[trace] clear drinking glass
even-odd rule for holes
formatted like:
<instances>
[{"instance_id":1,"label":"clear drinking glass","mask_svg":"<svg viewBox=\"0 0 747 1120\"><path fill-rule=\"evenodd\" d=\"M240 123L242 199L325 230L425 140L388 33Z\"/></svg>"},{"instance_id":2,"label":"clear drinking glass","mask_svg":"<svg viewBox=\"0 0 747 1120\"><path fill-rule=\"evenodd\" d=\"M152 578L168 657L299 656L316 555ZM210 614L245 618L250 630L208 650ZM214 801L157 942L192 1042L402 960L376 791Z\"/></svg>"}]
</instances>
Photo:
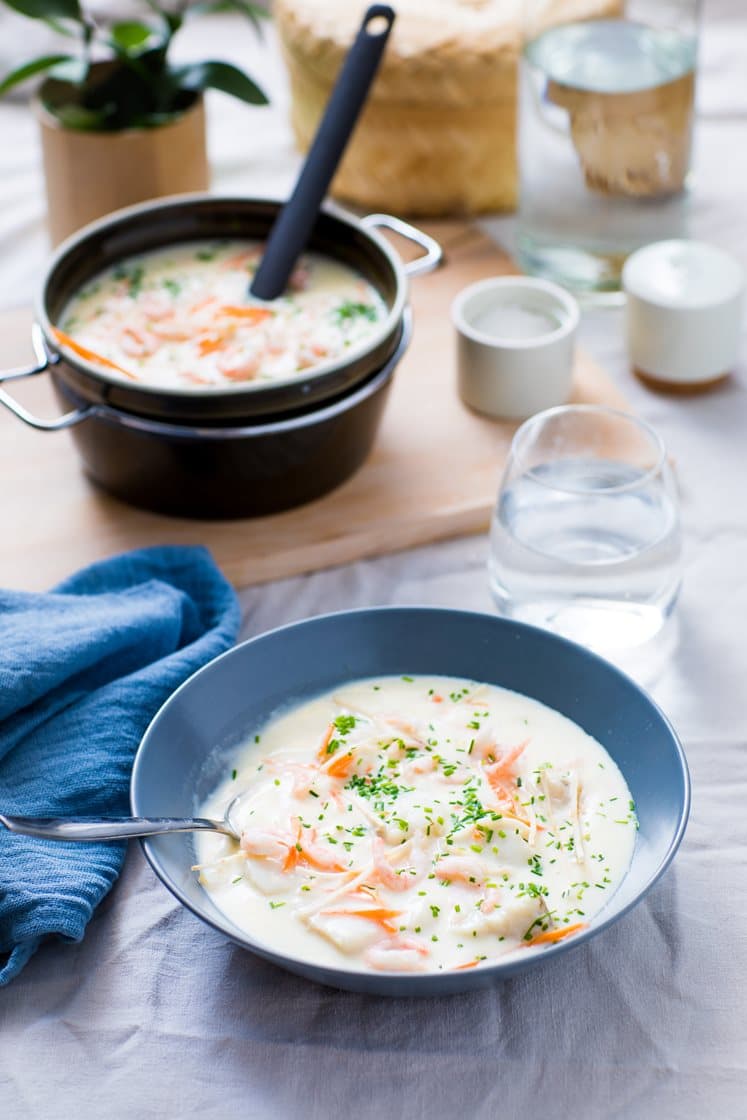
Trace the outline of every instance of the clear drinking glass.
<instances>
[{"instance_id":1,"label":"clear drinking glass","mask_svg":"<svg viewBox=\"0 0 747 1120\"><path fill-rule=\"evenodd\" d=\"M652 641L674 608L681 579L681 540L675 483L662 441L650 426L631 415L601 406L571 405L540 412L516 431L501 486L491 528L489 571L491 588L500 610L511 617L556 631L613 659Z\"/></svg>"},{"instance_id":2,"label":"clear drinking glass","mask_svg":"<svg viewBox=\"0 0 747 1120\"><path fill-rule=\"evenodd\" d=\"M585 0L573 11L600 17L553 24L553 7L544 0L524 0L525 43L521 65L519 135L520 194L517 253L524 270L600 300L619 300L620 273L627 254L653 241L686 235L687 189L690 165L700 0Z\"/></svg>"}]
</instances>

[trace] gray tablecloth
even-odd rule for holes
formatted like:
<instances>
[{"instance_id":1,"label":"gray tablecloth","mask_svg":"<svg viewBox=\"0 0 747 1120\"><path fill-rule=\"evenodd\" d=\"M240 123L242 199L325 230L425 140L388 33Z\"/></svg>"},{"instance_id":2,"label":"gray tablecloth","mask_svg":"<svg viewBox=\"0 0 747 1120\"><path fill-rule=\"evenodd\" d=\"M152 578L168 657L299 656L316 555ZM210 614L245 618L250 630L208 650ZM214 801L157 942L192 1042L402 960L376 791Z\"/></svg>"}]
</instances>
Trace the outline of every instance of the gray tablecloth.
<instances>
[{"instance_id":1,"label":"gray tablecloth","mask_svg":"<svg viewBox=\"0 0 747 1120\"><path fill-rule=\"evenodd\" d=\"M173 902L133 845L124 876L98 912L82 945L47 944L0 998L0 1103L9 1118L237 1116L244 1120L296 1117L498 1118L551 1117L699 1120L705 1115L734 1120L747 1116L747 722L745 715L747 596L747 410L745 403L746 344L741 370L732 381L706 396L686 400L653 395L635 383L626 370L617 311L586 316L582 331L587 347L608 366L636 409L662 432L678 465L687 547L684 589L678 612L679 644L651 688L684 740L694 782L693 817L674 866L642 905L593 943L486 993L447 999L399 1002L335 992L298 980L233 947ZM387 603L428 603L490 609L484 569L485 540L456 541L244 592L244 637L303 616L346 607ZM734 250L747 262L747 82L747 25L740 0L712 2L707 11L693 233ZM38 154L24 107L0 108L0 248L2 295L7 304L26 299L44 252ZM246 47L278 98L272 112L241 110L219 97L210 104L213 152L220 186L263 189L287 184L294 164L283 119L285 92L272 48L260 57L246 35ZM219 20L208 29L213 53L241 55L245 44ZM511 221L487 223L496 236L510 243ZM204 34L185 41L185 54L204 48Z\"/></svg>"}]
</instances>

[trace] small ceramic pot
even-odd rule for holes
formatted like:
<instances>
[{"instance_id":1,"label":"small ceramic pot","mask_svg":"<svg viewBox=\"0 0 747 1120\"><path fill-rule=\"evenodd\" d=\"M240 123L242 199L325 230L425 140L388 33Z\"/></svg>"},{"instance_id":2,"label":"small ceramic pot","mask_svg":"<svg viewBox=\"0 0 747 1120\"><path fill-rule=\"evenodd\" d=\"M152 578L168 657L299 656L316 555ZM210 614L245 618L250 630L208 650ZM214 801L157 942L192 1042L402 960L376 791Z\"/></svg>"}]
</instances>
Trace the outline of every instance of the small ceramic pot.
<instances>
[{"instance_id":1,"label":"small ceramic pot","mask_svg":"<svg viewBox=\"0 0 747 1120\"><path fill-rule=\"evenodd\" d=\"M459 391L464 402L476 411L496 418L525 419L537 412L566 403L570 394L572 382L574 339L580 316L577 303L569 293L551 282L520 276L503 276L480 281L462 290L452 304L452 317L457 333L457 362Z\"/></svg>"},{"instance_id":2,"label":"small ceramic pot","mask_svg":"<svg viewBox=\"0 0 747 1120\"><path fill-rule=\"evenodd\" d=\"M45 104L55 102L54 81L47 80L33 104L40 127L43 161L46 184L48 225L52 244L56 245L91 221L134 203L169 195L206 190L209 184L204 104L201 96L174 121L157 126L112 132L76 130L64 126Z\"/></svg>"},{"instance_id":3,"label":"small ceramic pot","mask_svg":"<svg viewBox=\"0 0 747 1120\"><path fill-rule=\"evenodd\" d=\"M698 241L677 239L653 243L638 250L628 258L623 269L622 282L627 299L626 328L629 357L633 370L642 380L656 389L679 392L695 392L719 383L734 370L738 360L745 289L745 274L740 262L721 248Z\"/></svg>"}]
</instances>

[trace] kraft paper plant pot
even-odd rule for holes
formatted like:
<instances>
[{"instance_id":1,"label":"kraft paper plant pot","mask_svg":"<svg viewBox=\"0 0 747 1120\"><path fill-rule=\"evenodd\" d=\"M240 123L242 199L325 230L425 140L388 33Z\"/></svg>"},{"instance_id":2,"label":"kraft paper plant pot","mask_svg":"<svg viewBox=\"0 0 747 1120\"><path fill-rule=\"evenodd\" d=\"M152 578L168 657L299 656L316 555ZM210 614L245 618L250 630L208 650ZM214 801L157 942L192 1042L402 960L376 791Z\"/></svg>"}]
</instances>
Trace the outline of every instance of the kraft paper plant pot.
<instances>
[{"instance_id":1,"label":"kraft paper plant pot","mask_svg":"<svg viewBox=\"0 0 747 1120\"><path fill-rule=\"evenodd\" d=\"M164 196L206 190L209 184L204 104L202 97L172 121L149 128L136 128L112 132L77 130L64 126L46 106L50 83L44 83L33 105L40 125L46 187L48 223L52 244L56 245L88 223L128 205Z\"/></svg>"}]
</instances>

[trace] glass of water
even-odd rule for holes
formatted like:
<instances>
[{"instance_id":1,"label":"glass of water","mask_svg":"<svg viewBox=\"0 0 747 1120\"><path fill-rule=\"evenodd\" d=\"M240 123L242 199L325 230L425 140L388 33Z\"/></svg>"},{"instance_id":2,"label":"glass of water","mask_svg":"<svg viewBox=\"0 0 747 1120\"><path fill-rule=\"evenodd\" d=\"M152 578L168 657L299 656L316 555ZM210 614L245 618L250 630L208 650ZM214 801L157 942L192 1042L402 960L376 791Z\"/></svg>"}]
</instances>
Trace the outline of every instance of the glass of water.
<instances>
[{"instance_id":1,"label":"glass of water","mask_svg":"<svg viewBox=\"0 0 747 1120\"><path fill-rule=\"evenodd\" d=\"M656 638L674 607L681 579L681 540L675 483L662 440L648 424L624 412L596 405L571 405L540 412L523 424L515 434L492 521L489 563L490 588L502 613L557 632L615 660L625 661L625 655Z\"/></svg>"},{"instance_id":2,"label":"glass of water","mask_svg":"<svg viewBox=\"0 0 747 1120\"><path fill-rule=\"evenodd\" d=\"M687 235L687 192L691 154L700 0L631 0L587 5L591 18L558 23L558 9L543 0L526 0L519 117L520 194L517 251L524 270L601 301L618 301L622 266L628 253L652 241Z\"/></svg>"}]
</instances>

